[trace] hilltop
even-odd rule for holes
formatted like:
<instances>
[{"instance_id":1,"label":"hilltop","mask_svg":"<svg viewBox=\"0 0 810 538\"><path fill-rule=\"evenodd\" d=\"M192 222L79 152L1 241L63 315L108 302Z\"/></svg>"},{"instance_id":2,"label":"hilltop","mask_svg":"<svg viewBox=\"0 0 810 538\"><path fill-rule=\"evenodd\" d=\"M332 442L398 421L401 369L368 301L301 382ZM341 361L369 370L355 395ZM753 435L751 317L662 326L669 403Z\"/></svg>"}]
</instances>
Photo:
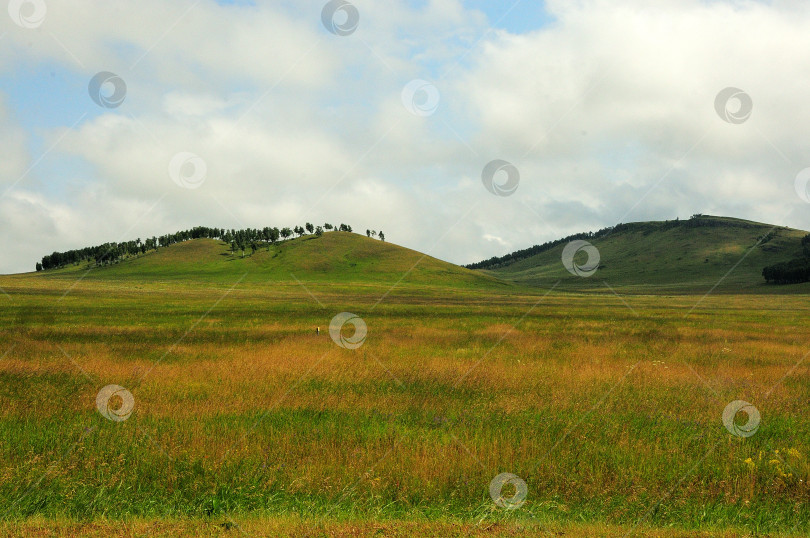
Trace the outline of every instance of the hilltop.
<instances>
[{"instance_id":1,"label":"hilltop","mask_svg":"<svg viewBox=\"0 0 810 538\"><path fill-rule=\"evenodd\" d=\"M561 286L586 289L614 287L629 288L639 292L706 292L719 282L718 290L766 291L775 288L766 284L761 273L764 267L802 256L801 240L808 232L735 218L699 215L687 220L659 221L628 223L590 233L581 233L467 266L483 273L516 283L534 286L549 286L561 280ZM563 248L571 241L577 239L587 241L598 249L600 260L598 268L589 278L570 274L561 262ZM575 260L581 264L585 263L587 255L581 252ZM790 287L791 291L810 289L804 284Z\"/></svg>"},{"instance_id":2,"label":"hilltop","mask_svg":"<svg viewBox=\"0 0 810 538\"><path fill-rule=\"evenodd\" d=\"M389 285L419 285L465 287L503 287L503 283L494 277L449 263L401 246L349 232L334 231L318 235L308 235L272 244L262 244L253 254L249 249L243 254L224 241L206 238L190 239L135 256L122 259L116 263L98 266L92 261L85 261L58 269L39 272L35 275L49 278L75 278L80 274L88 273L85 279L121 280L229 282L244 275L246 282L303 281Z\"/></svg>"}]
</instances>

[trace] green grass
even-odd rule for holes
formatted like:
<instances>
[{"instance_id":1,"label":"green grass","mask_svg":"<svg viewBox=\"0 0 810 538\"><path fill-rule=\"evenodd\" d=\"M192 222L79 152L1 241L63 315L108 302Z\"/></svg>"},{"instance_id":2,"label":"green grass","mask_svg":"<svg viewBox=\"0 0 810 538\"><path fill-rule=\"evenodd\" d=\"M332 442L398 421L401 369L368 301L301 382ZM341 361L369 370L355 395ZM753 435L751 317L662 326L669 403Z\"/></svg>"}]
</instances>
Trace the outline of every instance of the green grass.
<instances>
[{"instance_id":1,"label":"green grass","mask_svg":"<svg viewBox=\"0 0 810 538\"><path fill-rule=\"evenodd\" d=\"M234 257L217 241L190 241L110 267L87 270L80 268L0 278L0 356L0 529L5 534L34 534L37 528L102 536L118 526L175 535L225 532L223 524L237 524L252 534L518 535L557 532L594 536L635 534L673 536L703 531L713 535L773 534L798 535L810 533L810 435L808 362L802 362L810 335L810 308L805 295L709 295L652 296L537 290L506 284L426 257L414 252L351 234L326 234L323 238L297 240L247 258ZM763 415L760 430L748 439L732 437L720 423L724 406L736 398L753 402ZM339 348L325 331L332 317L343 310L359 314L369 327L368 339L357 351ZM487 494L490 481L501 472L514 472L528 483L527 503L513 512L497 508ZM95 394L111 382L128 388L136 400L130 419L116 424L95 411Z\"/></svg>"},{"instance_id":2,"label":"green grass","mask_svg":"<svg viewBox=\"0 0 810 538\"><path fill-rule=\"evenodd\" d=\"M763 267L801 255L800 239L808 232L725 217L703 217L722 225L711 227L662 227L662 223L638 223L651 228L644 231L620 231L603 238L589 240L600 252L600 267L592 276L584 278L570 274L561 263L563 245L484 273L525 285L549 286L560 280L564 289L607 289L605 283L632 293L706 293L719 283L714 292L729 293L810 292L810 284L787 286L766 285L762 275ZM771 240L759 242L760 238L772 231L775 235ZM583 265L588 256L583 251L576 260Z\"/></svg>"},{"instance_id":3,"label":"green grass","mask_svg":"<svg viewBox=\"0 0 810 538\"><path fill-rule=\"evenodd\" d=\"M345 283L383 285L476 287L509 287L496 279L437 259L409 249L349 232L328 232L321 236L309 235L261 248L254 253L248 249L243 256L241 250L233 254L225 242L208 239L198 239L180 243L108 266L99 267L87 262L57 270L50 270L43 273L46 278L75 279L78 273L86 279L128 282L150 280L171 283L200 282L231 283L243 276L250 282L271 284L299 280L315 281L340 285Z\"/></svg>"}]
</instances>

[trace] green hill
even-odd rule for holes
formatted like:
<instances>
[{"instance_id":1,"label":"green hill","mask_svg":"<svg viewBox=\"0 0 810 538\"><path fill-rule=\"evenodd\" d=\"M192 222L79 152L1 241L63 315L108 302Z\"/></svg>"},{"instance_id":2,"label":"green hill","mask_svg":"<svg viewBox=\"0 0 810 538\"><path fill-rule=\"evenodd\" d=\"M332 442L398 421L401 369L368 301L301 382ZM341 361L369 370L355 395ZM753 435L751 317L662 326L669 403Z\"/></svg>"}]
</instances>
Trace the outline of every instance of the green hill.
<instances>
[{"instance_id":1,"label":"green hill","mask_svg":"<svg viewBox=\"0 0 810 538\"><path fill-rule=\"evenodd\" d=\"M599 268L589 277L576 276L567 271L561 260L564 247L574 237L533 248L534 252L514 253L500 259L493 259L473 265L482 268L482 273L508 280L515 283L536 286L550 286L559 280L561 289L628 288L638 293L705 292L717 284L716 291L794 291L810 292L808 284L785 286L767 285L762 276L762 267L801 256L800 240L808 232L726 217L701 216L689 220L628 223L591 234L577 234L598 249L600 260ZM574 260L579 264L586 264L587 254L581 251Z\"/></svg>"},{"instance_id":2,"label":"green hill","mask_svg":"<svg viewBox=\"0 0 810 538\"><path fill-rule=\"evenodd\" d=\"M810 284L777 286L765 284L761 270L766 266L796 258L802 254L801 238L808 232L733 218L702 216L686 220L627 223L593 233L578 234L463 268L413 250L350 232L328 232L322 235L309 235L261 248L254 253L231 252L228 243L213 239L191 239L102 266L90 260L36 273L36 278L96 280L131 282L171 282L177 284L213 283L228 284L242 277L245 282L314 282L339 285L408 286L444 288L495 289L548 288L558 283L558 290L579 291L620 289L633 293L701 293L709 291L788 292L810 292ZM598 249L600 260L599 268L589 277L576 276L567 271L561 260L564 247L573 239L585 240ZM581 265L587 261L587 255L581 251L574 260Z\"/></svg>"},{"instance_id":3,"label":"green hill","mask_svg":"<svg viewBox=\"0 0 810 538\"><path fill-rule=\"evenodd\" d=\"M211 239L194 239L178 243L106 266L98 267L92 262L84 262L59 269L36 273L37 277L74 279L85 273L84 280L164 281L213 282L228 283L244 275L245 282L306 281L384 285L420 285L462 287L503 287L504 283L494 277L451 264L410 249L349 232L328 232L320 236L309 235L261 248L251 255L249 248L244 256L238 251L234 254L225 242Z\"/></svg>"}]
</instances>

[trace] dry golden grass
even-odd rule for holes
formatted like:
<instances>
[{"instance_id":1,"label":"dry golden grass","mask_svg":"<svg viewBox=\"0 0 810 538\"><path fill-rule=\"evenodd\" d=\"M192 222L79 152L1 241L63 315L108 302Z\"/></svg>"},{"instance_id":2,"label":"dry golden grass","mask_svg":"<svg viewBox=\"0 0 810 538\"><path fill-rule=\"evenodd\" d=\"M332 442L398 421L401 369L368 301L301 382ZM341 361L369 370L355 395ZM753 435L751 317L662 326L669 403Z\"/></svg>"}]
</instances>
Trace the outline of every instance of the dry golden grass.
<instances>
[{"instance_id":1,"label":"dry golden grass","mask_svg":"<svg viewBox=\"0 0 810 538\"><path fill-rule=\"evenodd\" d=\"M779 533L810 526L808 475L808 362L802 362L810 336L810 312L803 297L709 296L690 314L699 297L625 297L629 307L612 295L446 294L431 289L396 292L374 307L386 289L364 286L356 293L327 284L306 283L323 307L298 285L245 286L222 298L225 289L144 284L142 290L84 281L54 306L67 283L30 278L1 283L14 297L0 312L4 324L0 344L10 350L0 363L0 492L13 522L3 532L134 536L151 528L158 535L238 533L218 526L230 517L253 535L454 535L506 536L548 532L600 536L624 535L638 521L646 536L687 536L701 526ZM530 489L526 504L508 518L494 508L486 490L491 479L505 470L525 478ZM762 430L748 440L730 437L720 421L725 405L736 398L753 402L763 414ZM363 347L353 351L336 347L326 331L331 317L344 310L359 313L370 327ZM94 410L98 389L113 382L131 390L136 412L122 424L106 421ZM61 518L102 518L100 522L51 524ZM683 531L653 531L645 525L680 527ZM24 519L38 515L50 518L36 523ZM569 526L584 519L594 526Z\"/></svg>"},{"instance_id":2,"label":"dry golden grass","mask_svg":"<svg viewBox=\"0 0 810 538\"><path fill-rule=\"evenodd\" d=\"M484 538L517 537L552 537L567 536L587 538L623 538L629 535L656 538L741 538L751 535L745 531L715 529L703 531L687 531L675 529L657 529L646 527L614 526L587 524L487 523L477 525L465 523L394 521L362 522L335 522L286 518L261 519L251 518L238 523L231 520L216 523L195 521L146 521L77 523L72 522L35 521L19 524L0 524L3 535L12 538L60 538L64 537L105 538L110 537L133 538L147 536L176 537L197 536L225 537L223 536L348 538L368 536L391 537L410 537L414 536L442 538L449 537ZM790 533L768 534L774 538L798 536Z\"/></svg>"}]
</instances>

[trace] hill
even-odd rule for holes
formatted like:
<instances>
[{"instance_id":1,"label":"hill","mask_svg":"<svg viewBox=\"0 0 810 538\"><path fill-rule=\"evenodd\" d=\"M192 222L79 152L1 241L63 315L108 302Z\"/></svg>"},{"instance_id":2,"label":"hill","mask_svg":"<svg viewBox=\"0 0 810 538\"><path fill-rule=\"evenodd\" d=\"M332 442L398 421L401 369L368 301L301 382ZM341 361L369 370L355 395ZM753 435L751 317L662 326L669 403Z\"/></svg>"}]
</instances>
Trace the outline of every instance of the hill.
<instances>
[{"instance_id":1,"label":"hill","mask_svg":"<svg viewBox=\"0 0 810 538\"><path fill-rule=\"evenodd\" d=\"M307 281L385 285L423 285L461 287L490 286L503 287L503 283L494 277L451 264L407 248L354 233L335 231L318 235L308 235L271 245L263 245L254 253L232 252L228 244L220 240L201 238L180 242L105 266L96 266L94 262L87 261L57 269L35 273L39 278L74 278L86 272L85 279L162 281L195 281L228 283L244 275L246 282Z\"/></svg>"},{"instance_id":2,"label":"hill","mask_svg":"<svg viewBox=\"0 0 810 538\"><path fill-rule=\"evenodd\" d=\"M766 285L761 272L765 266L802 256L801 238L808 232L729 217L698 216L688 220L642 222L622 224L593 233L583 233L468 266L489 275L499 277L515 283L536 286L549 286L561 279L561 288L587 289L619 287L641 293L680 292L706 292L717 284L716 290L779 291L810 291L808 284L785 287ZM588 241L599 250L599 268L589 277L577 276L568 272L561 262L564 246L576 239ZM581 251L575 259L580 265L586 263L587 254Z\"/></svg>"},{"instance_id":3,"label":"hill","mask_svg":"<svg viewBox=\"0 0 810 538\"><path fill-rule=\"evenodd\" d=\"M258 242L258 251L241 250L218 238L195 238L184 231L174 244L164 236L137 255L127 254L138 249L122 249L123 243L113 246L118 255L111 262L103 253L108 246L95 247L104 262L99 266L93 257L37 273L36 277L112 281L167 282L192 286L199 282L227 284L243 278L245 282L316 282L339 285L416 286L485 289L548 288L557 284L559 290L584 291L619 289L633 293L703 293L707 291L810 292L810 284L780 286L765 284L762 268L803 256L802 239L808 232L739 219L709 216L698 216L685 220L626 223L594 232L580 233L464 267L445 262L413 250L350 232L338 231L309 235L273 243ZM598 269L588 278L571 274L562 263L563 248L573 240L588 241L600 254ZM574 259L578 265L586 264L587 254L580 251Z\"/></svg>"}]
</instances>

